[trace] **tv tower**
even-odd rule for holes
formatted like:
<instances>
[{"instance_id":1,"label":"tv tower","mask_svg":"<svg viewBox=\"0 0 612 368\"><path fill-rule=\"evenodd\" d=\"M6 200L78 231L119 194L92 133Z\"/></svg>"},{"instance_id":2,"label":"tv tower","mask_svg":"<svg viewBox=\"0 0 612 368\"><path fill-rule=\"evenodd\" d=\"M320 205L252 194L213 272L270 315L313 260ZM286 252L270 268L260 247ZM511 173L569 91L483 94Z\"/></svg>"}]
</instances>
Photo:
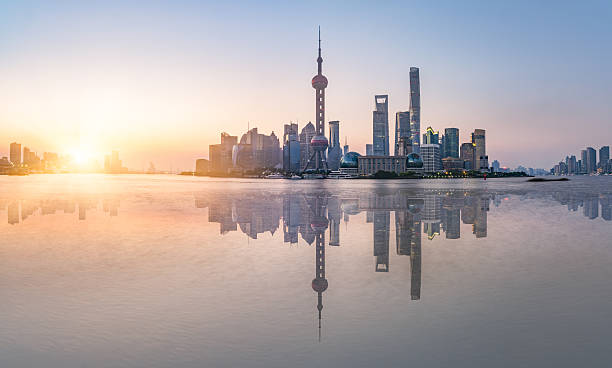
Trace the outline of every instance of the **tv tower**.
<instances>
[{"instance_id":1,"label":"tv tower","mask_svg":"<svg viewBox=\"0 0 612 368\"><path fill-rule=\"evenodd\" d=\"M318 74L313 77L312 82L312 86L316 91L316 134L311 140L310 145L312 149L312 153L306 165L305 170L323 171L327 174L328 168L325 153L328 146L328 141L324 134L325 126L325 89L328 84L328 80L322 73L322 64L323 60L321 56L321 47L320 26L319 29L319 41L317 64L318 62Z\"/></svg>"}]
</instances>

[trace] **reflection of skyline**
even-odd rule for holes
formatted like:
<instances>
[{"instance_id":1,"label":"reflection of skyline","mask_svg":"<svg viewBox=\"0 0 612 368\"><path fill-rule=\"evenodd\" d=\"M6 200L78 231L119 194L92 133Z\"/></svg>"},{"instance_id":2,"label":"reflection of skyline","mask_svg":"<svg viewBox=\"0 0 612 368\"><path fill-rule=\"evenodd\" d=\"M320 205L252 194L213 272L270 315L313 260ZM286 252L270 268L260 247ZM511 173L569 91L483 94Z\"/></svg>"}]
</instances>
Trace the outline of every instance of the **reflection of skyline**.
<instances>
[{"instance_id":1,"label":"reflection of skyline","mask_svg":"<svg viewBox=\"0 0 612 368\"><path fill-rule=\"evenodd\" d=\"M60 213L65 214L78 214L78 219L82 221L87 219L87 213L91 210L97 210L100 206L100 201L103 212L107 213L111 216L118 216L118 209L121 201L117 198L106 198L101 200L93 199L60 199L38 200L14 200L10 201L6 204L8 224L14 225L22 223L30 217L35 216L47 216ZM0 201L0 208L5 206Z\"/></svg>"}]
</instances>

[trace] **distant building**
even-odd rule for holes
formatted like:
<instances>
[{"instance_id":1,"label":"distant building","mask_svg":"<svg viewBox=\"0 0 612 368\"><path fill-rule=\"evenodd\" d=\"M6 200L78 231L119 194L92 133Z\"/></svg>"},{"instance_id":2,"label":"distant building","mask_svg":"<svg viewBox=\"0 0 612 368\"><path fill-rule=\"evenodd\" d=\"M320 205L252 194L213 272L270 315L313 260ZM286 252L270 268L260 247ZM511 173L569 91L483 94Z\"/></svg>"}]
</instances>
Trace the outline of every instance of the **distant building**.
<instances>
[{"instance_id":1,"label":"distant building","mask_svg":"<svg viewBox=\"0 0 612 368\"><path fill-rule=\"evenodd\" d=\"M579 160L579 172L582 174L586 174L588 173L587 166L587 150L585 149L586 150L581 150L581 160Z\"/></svg>"},{"instance_id":2,"label":"distant building","mask_svg":"<svg viewBox=\"0 0 612 368\"><path fill-rule=\"evenodd\" d=\"M302 130L299 136L300 148L300 171L304 171L311 155L311 146L310 144L312 139L316 134L316 130L314 125L310 121Z\"/></svg>"},{"instance_id":3,"label":"distant building","mask_svg":"<svg viewBox=\"0 0 612 368\"><path fill-rule=\"evenodd\" d=\"M329 170L338 170L340 166L340 160L342 156L342 150L340 145L339 136L339 121L329 121L329 143L328 152L327 163Z\"/></svg>"},{"instance_id":4,"label":"distant building","mask_svg":"<svg viewBox=\"0 0 612 368\"><path fill-rule=\"evenodd\" d=\"M488 156L486 155L486 151L485 130L481 129L475 129L472 135L472 143L474 147L474 157L473 166L474 170L488 170Z\"/></svg>"},{"instance_id":5,"label":"distant building","mask_svg":"<svg viewBox=\"0 0 612 368\"><path fill-rule=\"evenodd\" d=\"M459 129L455 128L445 128L444 137L444 153L443 158L448 157L459 158Z\"/></svg>"},{"instance_id":6,"label":"distant building","mask_svg":"<svg viewBox=\"0 0 612 368\"><path fill-rule=\"evenodd\" d=\"M14 142L10 144L10 159L11 163L15 166L21 166L22 162L21 144Z\"/></svg>"},{"instance_id":7,"label":"distant building","mask_svg":"<svg viewBox=\"0 0 612 368\"><path fill-rule=\"evenodd\" d=\"M209 169L209 160L205 159L196 159L195 175L200 176L208 175ZM151 171L154 171L154 167L153 165L153 170Z\"/></svg>"},{"instance_id":8,"label":"distant building","mask_svg":"<svg viewBox=\"0 0 612 368\"><path fill-rule=\"evenodd\" d=\"M410 117L410 128L413 147L412 152L419 153L420 139L420 85L419 68L414 67L410 67L409 75L410 85L410 103L409 107Z\"/></svg>"},{"instance_id":9,"label":"distant building","mask_svg":"<svg viewBox=\"0 0 612 368\"><path fill-rule=\"evenodd\" d=\"M400 141L403 137L405 141L410 141L411 134L410 127L410 113L411 112L407 111L402 112L396 112L395 131L395 138L394 155L399 155L399 147Z\"/></svg>"},{"instance_id":10,"label":"distant building","mask_svg":"<svg viewBox=\"0 0 612 368\"><path fill-rule=\"evenodd\" d=\"M464 165L465 169L470 170L474 170L474 165L473 167L474 159L474 145L471 143L464 143L461 145L460 152L460 158L464 161Z\"/></svg>"},{"instance_id":11,"label":"distant building","mask_svg":"<svg viewBox=\"0 0 612 368\"><path fill-rule=\"evenodd\" d=\"M122 162L119 158L119 152L115 150L111 152L111 155L106 155L104 162L104 171L107 173L116 174L123 173L127 172L127 169L123 167Z\"/></svg>"},{"instance_id":12,"label":"distant building","mask_svg":"<svg viewBox=\"0 0 612 368\"><path fill-rule=\"evenodd\" d=\"M345 136L345 143L343 147L343 156L347 154L349 151L349 146L347 142L347 138Z\"/></svg>"},{"instance_id":13,"label":"distant building","mask_svg":"<svg viewBox=\"0 0 612 368\"><path fill-rule=\"evenodd\" d=\"M599 149L599 166L602 170L604 173L609 171L607 168L608 165L610 160L610 147L608 146L604 146Z\"/></svg>"},{"instance_id":14,"label":"distant building","mask_svg":"<svg viewBox=\"0 0 612 368\"><path fill-rule=\"evenodd\" d=\"M371 144L366 144L366 156L372 156L373 154L373 145Z\"/></svg>"},{"instance_id":15,"label":"distant building","mask_svg":"<svg viewBox=\"0 0 612 368\"><path fill-rule=\"evenodd\" d=\"M398 174L405 173L409 171L422 173L423 169L423 162L417 153L411 153L408 157L404 156L358 156L358 169L359 175L373 175L380 171L391 172Z\"/></svg>"},{"instance_id":16,"label":"distant building","mask_svg":"<svg viewBox=\"0 0 612 368\"><path fill-rule=\"evenodd\" d=\"M586 173L589 174L596 172L597 165L596 160L596 150L591 147L587 147L586 152Z\"/></svg>"},{"instance_id":17,"label":"distant building","mask_svg":"<svg viewBox=\"0 0 612 368\"><path fill-rule=\"evenodd\" d=\"M423 135L423 139L422 144L434 144L438 145L439 143L439 133L438 131L434 131L431 127L428 127Z\"/></svg>"},{"instance_id":18,"label":"distant building","mask_svg":"<svg viewBox=\"0 0 612 368\"><path fill-rule=\"evenodd\" d=\"M274 132L268 135L258 133L258 128L252 128L242 136L239 143L232 147L232 167L247 170L252 170L262 168L274 168L281 165L281 154L279 141Z\"/></svg>"},{"instance_id":19,"label":"distant building","mask_svg":"<svg viewBox=\"0 0 612 368\"><path fill-rule=\"evenodd\" d=\"M397 152L396 156L408 156L408 154L412 153L412 149L413 149L411 137L400 137L397 146Z\"/></svg>"},{"instance_id":20,"label":"distant building","mask_svg":"<svg viewBox=\"0 0 612 368\"><path fill-rule=\"evenodd\" d=\"M217 144L209 145L209 172L215 174L227 174L229 169L233 166L232 160L233 148L237 144L238 140L237 136L231 136L227 133L221 133L221 143Z\"/></svg>"},{"instance_id":21,"label":"distant building","mask_svg":"<svg viewBox=\"0 0 612 368\"><path fill-rule=\"evenodd\" d=\"M283 169L287 172L292 172L296 173L300 172L301 155L300 154L300 144L299 139L297 134L292 134L288 135L284 144L283 149Z\"/></svg>"},{"instance_id":22,"label":"distant building","mask_svg":"<svg viewBox=\"0 0 612 368\"><path fill-rule=\"evenodd\" d=\"M423 171L427 173L428 172L436 172L442 170L441 164L440 153L440 146L437 144L422 144L420 147L421 151L420 155L423 162Z\"/></svg>"},{"instance_id":23,"label":"distant building","mask_svg":"<svg viewBox=\"0 0 612 368\"><path fill-rule=\"evenodd\" d=\"M442 166L443 170L448 171L459 171L464 169L464 162L462 159L458 158L451 157L447 157L442 159Z\"/></svg>"},{"instance_id":24,"label":"distant building","mask_svg":"<svg viewBox=\"0 0 612 368\"><path fill-rule=\"evenodd\" d=\"M493 172L499 172L500 170L500 164L498 160L494 160L491 166L493 170Z\"/></svg>"},{"instance_id":25,"label":"distant building","mask_svg":"<svg viewBox=\"0 0 612 368\"><path fill-rule=\"evenodd\" d=\"M373 112L373 154L380 156L389 156L389 137L388 114L388 95L375 95L375 109Z\"/></svg>"}]
</instances>

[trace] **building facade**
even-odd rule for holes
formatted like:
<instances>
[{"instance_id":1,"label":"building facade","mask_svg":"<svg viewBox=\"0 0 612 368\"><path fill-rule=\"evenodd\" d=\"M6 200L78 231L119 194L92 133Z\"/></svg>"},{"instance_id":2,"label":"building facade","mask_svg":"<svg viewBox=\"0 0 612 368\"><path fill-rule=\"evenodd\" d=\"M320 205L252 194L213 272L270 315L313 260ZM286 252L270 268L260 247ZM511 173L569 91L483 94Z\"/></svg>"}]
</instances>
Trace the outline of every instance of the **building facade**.
<instances>
[{"instance_id":1,"label":"building facade","mask_svg":"<svg viewBox=\"0 0 612 368\"><path fill-rule=\"evenodd\" d=\"M342 156L342 149L340 145L339 128L339 121L329 121L329 143L327 162L330 170L338 170L340 166L340 160Z\"/></svg>"},{"instance_id":2,"label":"building facade","mask_svg":"<svg viewBox=\"0 0 612 368\"><path fill-rule=\"evenodd\" d=\"M455 128L445 128L444 135L444 153L443 158L448 157L455 158L459 158L459 129Z\"/></svg>"},{"instance_id":3,"label":"building facade","mask_svg":"<svg viewBox=\"0 0 612 368\"><path fill-rule=\"evenodd\" d=\"M10 153L9 158L11 162L15 167L20 166L21 166L22 162L22 155L21 144L14 142L10 144Z\"/></svg>"},{"instance_id":4,"label":"building facade","mask_svg":"<svg viewBox=\"0 0 612 368\"><path fill-rule=\"evenodd\" d=\"M440 155L440 146L437 144L421 144L421 150L420 155L423 162L423 171L427 173L436 172L442 170Z\"/></svg>"},{"instance_id":5,"label":"building facade","mask_svg":"<svg viewBox=\"0 0 612 368\"><path fill-rule=\"evenodd\" d=\"M412 152L419 153L420 139L420 83L419 68L411 67L409 72L410 88L410 103L409 107L410 117L410 128L413 148Z\"/></svg>"},{"instance_id":6,"label":"building facade","mask_svg":"<svg viewBox=\"0 0 612 368\"><path fill-rule=\"evenodd\" d=\"M472 143L474 147L474 157L472 166L474 170L488 170L488 157L486 154L486 149L485 130L481 129L475 129L472 135Z\"/></svg>"},{"instance_id":7,"label":"building facade","mask_svg":"<svg viewBox=\"0 0 612 368\"><path fill-rule=\"evenodd\" d=\"M402 138L406 141L410 141L411 134L410 125L410 111L405 111L396 113L395 129L394 139L395 137L394 151L394 155L399 155L399 145Z\"/></svg>"},{"instance_id":8,"label":"building facade","mask_svg":"<svg viewBox=\"0 0 612 368\"><path fill-rule=\"evenodd\" d=\"M474 145L471 143L464 143L461 145L460 152L460 157L464 162L464 168L467 170L474 170L474 165L473 167L474 159Z\"/></svg>"},{"instance_id":9,"label":"building facade","mask_svg":"<svg viewBox=\"0 0 612 368\"><path fill-rule=\"evenodd\" d=\"M389 156L389 137L388 114L388 95L375 95L375 109L373 112L373 155L382 156Z\"/></svg>"}]
</instances>

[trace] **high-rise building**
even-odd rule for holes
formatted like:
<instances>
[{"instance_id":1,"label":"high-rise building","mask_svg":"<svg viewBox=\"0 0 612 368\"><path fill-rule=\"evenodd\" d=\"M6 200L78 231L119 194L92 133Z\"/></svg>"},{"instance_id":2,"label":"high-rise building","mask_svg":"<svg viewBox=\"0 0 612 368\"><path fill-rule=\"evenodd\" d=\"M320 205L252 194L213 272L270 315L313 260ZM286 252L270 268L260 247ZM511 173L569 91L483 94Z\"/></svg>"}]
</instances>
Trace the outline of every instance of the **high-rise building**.
<instances>
[{"instance_id":1,"label":"high-rise building","mask_svg":"<svg viewBox=\"0 0 612 368\"><path fill-rule=\"evenodd\" d=\"M209 160L205 159L197 159L196 161L195 174L197 176L203 176L208 174L209 170ZM153 170L149 170L154 172L155 170L153 166Z\"/></svg>"},{"instance_id":2,"label":"high-rise building","mask_svg":"<svg viewBox=\"0 0 612 368\"><path fill-rule=\"evenodd\" d=\"M412 146L410 137L400 137L399 139L396 156L408 156L412 151L413 146Z\"/></svg>"},{"instance_id":3,"label":"high-rise building","mask_svg":"<svg viewBox=\"0 0 612 368\"><path fill-rule=\"evenodd\" d=\"M430 172L434 172L438 171L442 169L440 155L440 146L437 144L423 144L420 146L421 150L420 156L423 162L423 171L427 173Z\"/></svg>"},{"instance_id":4,"label":"high-rise building","mask_svg":"<svg viewBox=\"0 0 612 368\"><path fill-rule=\"evenodd\" d=\"M389 138L388 115L388 95L375 95L375 109L373 112L373 154L379 156L389 156Z\"/></svg>"},{"instance_id":5,"label":"high-rise building","mask_svg":"<svg viewBox=\"0 0 612 368\"><path fill-rule=\"evenodd\" d=\"M459 158L459 129L455 128L445 128L444 137L444 153L443 158L448 157Z\"/></svg>"},{"instance_id":6,"label":"high-rise building","mask_svg":"<svg viewBox=\"0 0 612 368\"><path fill-rule=\"evenodd\" d=\"M423 135L423 139L422 144L434 144L439 145L439 133L438 131L434 131L431 127L428 127Z\"/></svg>"},{"instance_id":7,"label":"high-rise building","mask_svg":"<svg viewBox=\"0 0 612 368\"><path fill-rule=\"evenodd\" d=\"M398 156L400 140L402 138L407 138L408 141L410 141L411 134L410 127L410 113L411 112L407 111L402 112L396 112L395 133L395 144L394 155Z\"/></svg>"},{"instance_id":8,"label":"high-rise building","mask_svg":"<svg viewBox=\"0 0 612 368\"><path fill-rule=\"evenodd\" d=\"M474 145L471 143L464 143L461 145L460 152L460 157L464 162L464 168L468 170L474 170Z\"/></svg>"},{"instance_id":9,"label":"high-rise building","mask_svg":"<svg viewBox=\"0 0 612 368\"><path fill-rule=\"evenodd\" d=\"M323 171L327 172L328 168L326 157L326 151L328 147L328 141L325 135L325 89L328 84L328 80L322 73L322 64L323 60L321 54L321 45L320 28L319 30L319 42L317 63L318 65L318 74L314 76L311 82L312 86L316 91L316 134L310 142L310 147L312 151L306 165L306 170Z\"/></svg>"},{"instance_id":10,"label":"high-rise building","mask_svg":"<svg viewBox=\"0 0 612 368\"><path fill-rule=\"evenodd\" d=\"M420 84L419 69L415 67L411 67L409 72L410 88L410 103L409 107L410 117L410 128L413 148L412 152L419 153L420 139Z\"/></svg>"},{"instance_id":11,"label":"high-rise building","mask_svg":"<svg viewBox=\"0 0 612 368\"><path fill-rule=\"evenodd\" d=\"M608 146L604 146L599 149L599 167L605 172L607 172L606 168L609 162L610 158L610 147Z\"/></svg>"},{"instance_id":12,"label":"high-rise building","mask_svg":"<svg viewBox=\"0 0 612 368\"><path fill-rule=\"evenodd\" d=\"M232 157L233 159L233 148L238 142L238 136L231 136L227 133L223 132L221 135L221 143L217 144L209 145L209 172L216 174L227 174L229 169L233 166Z\"/></svg>"},{"instance_id":13,"label":"high-rise building","mask_svg":"<svg viewBox=\"0 0 612 368\"><path fill-rule=\"evenodd\" d=\"M486 151L485 130L481 129L475 129L472 135L472 143L474 147L474 153L473 170L488 170L488 156L486 155Z\"/></svg>"},{"instance_id":14,"label":"high-rise building","mask_svg":"<svg viewBox=\"0 0 612 368\"><path fill-rule=\"evenodd\" d=\"M298 125L293 123L289 124L285 124L284 130L283 153L283 169L287 172L300 172L301 155L300 154L300 143L298 133Z\"/></svg>"},{"instance_id":15,"label":"high-rise building","mask_svg":"<svg viewBox=\"0 0 612 368\"><path fill-rule=\"evenodd\" d=\"M258 133L258 128L252 128L246 133L242 135L239 143L232 148L232 166L248 170L252 170L258 168L276 168L281 162L280 142L273 131L269 136L267 135Z\"/></svg>"},{"instance_id":16,"label":"high-rise building","mask_svg":"<svg viewBox=\"0 0 612 368\"><path fill-rule=\"evenodd\" d=\"M316 129L313 124L310 122L302 128L299 136L300 148L300 171L305 171L308 161L311 156L312 152L312 148L310 144L312 139L316 134Z\"/></svg>"},{"instance_id":17,"label":"high-rise building","mask_svg":"<svg viewBox=\"0 0 612 368\"><path fill-rule=\"evenodd\" d=\"M366 144L366 156L372 156L373 154L373 145L371 144Z\"/></svg>"},{"instance_id":18,"label":"high-rise building","mask_svg":"<svg viewBox=\"0 0 612 368\"><path fill-rule=\"evenodd\" d=\"M345 136L345 143L343 149L343 156L347 154L349 151L349 146L347 142L347 138Z\"/></svg>"},{"instance_id":19,"label":"high-rise building","mask_svg":"<svg viewBox=\"0 0 612 368\"><path fill-rule=\"evenodd\" d=\"M493 172L499 172L500 170L500 164L498 160L494 160L492 163L491 168L492 166Z\"/></svg>"},{"instance_id":20,"label":"high-rise building","mask_svg":"<svg viewBox=\"0 0 612 368\"><path fill-rule=\"evenodd\" d=\"M22 162L21 144L14 142L10 144L10 160L13 165L17 167L17 166L21 166Z\"/></svg>"},{"instance_id":21,"label":"high-rise building","mask_svg":"<svg viewBox=\"0 0 612 368\"><path fill-rule=\"evenodd\" d=\"M586 173L588 174L596 172L596 166L597 168L596 159L596 150L591 147L587 147L586 150Z\"/></svg>"},{"instance_id":22,"label":"high-rise building","mask_svg":"<svg viewBox=\"0 0 612 368\"><path fill-rule=\"evenodd\" d=\"M329 136L330 144L328 150L328 155L327 160L328 166L330 170L338 170L340 166L340 161L342 154L342 150L340 145L339 136L339 121L328 121L329 127Z\"/></svg>"}]
</instances>

